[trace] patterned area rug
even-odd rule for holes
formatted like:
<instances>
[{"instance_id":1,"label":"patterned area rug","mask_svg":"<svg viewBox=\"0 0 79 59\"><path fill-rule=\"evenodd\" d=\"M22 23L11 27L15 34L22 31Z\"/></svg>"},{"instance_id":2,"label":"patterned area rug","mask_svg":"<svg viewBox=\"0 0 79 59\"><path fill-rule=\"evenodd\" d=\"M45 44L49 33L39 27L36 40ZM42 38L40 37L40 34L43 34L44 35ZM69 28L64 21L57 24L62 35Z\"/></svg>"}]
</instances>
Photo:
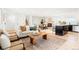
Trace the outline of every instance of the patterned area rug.
<instances>
[{"instance_id":1,"label":"patterned area rug","mask_svg":"<svg viewBox=\"0 0 79 59\"><path fill-rule=\"evenodd\" d=\"M48 36L48 38L49 39L45 40L40 37L37 39L37 41L36 45L31 45L25 49L30 50L55 50L62 46L66 41L66 40L56 38L52 36Z\"/></svg>"},{"instance_id":2,"label":"patterned area rug","mask_svg":"<svg viewBox=\"0 0 79 59\"><path fill-rule=\"evenodd\" d=\"M78 49L79 51L79 33L71 32L69 32L63 36L55 35L55 33L48 34L48 37L47 38L49 39L45 40L41 38L43 37L38 36L36 39L36 43L37 44L33 45L30 43L30 39L28 38L24 38L22 39L26 48L26 50L62 50L62 49L66 50L71 49L69 50L73 49L71 50L76 49ZM75 42L77 43L74 43ZM73 43L75 44L72 44Z\"/></svg>"}]
</instances>

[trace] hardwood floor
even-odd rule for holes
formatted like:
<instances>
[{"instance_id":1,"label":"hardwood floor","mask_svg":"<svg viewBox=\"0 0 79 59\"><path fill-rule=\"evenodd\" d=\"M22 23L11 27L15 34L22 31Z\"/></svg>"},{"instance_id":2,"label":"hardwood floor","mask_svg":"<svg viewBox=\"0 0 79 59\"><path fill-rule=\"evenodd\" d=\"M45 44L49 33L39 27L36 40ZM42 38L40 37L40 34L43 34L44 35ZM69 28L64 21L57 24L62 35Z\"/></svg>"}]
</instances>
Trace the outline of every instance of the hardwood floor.
<instances>
[{"instance_id":1,"label":"hardwood floor","mask_svg":"<svg viewBox=\"0 0 79 59\"><path fill-rule=\"evenodd\" d=\"M50 33L48 34L48 38L47 39L49 40L45 40L41 38L43 37L38 36L36 40L37 43L34 45L33 46L30 42L30 40L31 39L27 38L22 39L25 45L27 51L28 50L78 50L79 48L79 33L72 32L68 32L66 35L62 36L55 35L54 33Z\"/></svg>"}]
</instances>

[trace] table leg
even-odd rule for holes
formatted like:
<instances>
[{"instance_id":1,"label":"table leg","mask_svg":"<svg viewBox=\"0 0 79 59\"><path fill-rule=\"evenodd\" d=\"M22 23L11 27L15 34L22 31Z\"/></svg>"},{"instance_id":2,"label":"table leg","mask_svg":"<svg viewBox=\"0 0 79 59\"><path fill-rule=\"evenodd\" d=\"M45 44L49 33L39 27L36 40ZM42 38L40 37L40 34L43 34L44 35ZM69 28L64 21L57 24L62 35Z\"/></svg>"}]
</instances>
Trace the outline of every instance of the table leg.
<instances>
[{"instance_id":1,"label":"table leg","mask_svg":"<svg viewBox=\"0 0 79 59\"><path fill-rule=\"evenodd\" d=\"M30 37L30 43L34 45L35 43L36 45L36 41L35 38Z\"/></svg>"},{"instance_id":2,"label":"table leg","mask_svg":"<svg viewBox=\"0 0 79 59\"><path fill-rule=\"evenodd\" d=\"M47 40L47 34L45 35L43 35L43 39Z\"/></svg>"}]
</instances>

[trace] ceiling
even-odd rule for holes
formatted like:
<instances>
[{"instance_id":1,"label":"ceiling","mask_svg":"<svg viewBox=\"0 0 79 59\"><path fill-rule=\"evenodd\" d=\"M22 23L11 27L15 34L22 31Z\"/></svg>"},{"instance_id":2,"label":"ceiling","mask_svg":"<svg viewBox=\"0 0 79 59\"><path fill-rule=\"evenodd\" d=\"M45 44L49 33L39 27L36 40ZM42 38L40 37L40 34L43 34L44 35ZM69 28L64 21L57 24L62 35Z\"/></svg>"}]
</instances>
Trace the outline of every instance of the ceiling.
<instances>
[{"instance_id":1,"label":"ceiling","mask_svg":"<svg viewBox=\"0 0 79 59\"><path fill-rule=\"evenodd\" d=\"M75 15L79 14L79 8L3 8L3 12L9 14L17 14L28 15L32 15L45 16L52 16L65 15Z\"/></svg>"}]
</instances>

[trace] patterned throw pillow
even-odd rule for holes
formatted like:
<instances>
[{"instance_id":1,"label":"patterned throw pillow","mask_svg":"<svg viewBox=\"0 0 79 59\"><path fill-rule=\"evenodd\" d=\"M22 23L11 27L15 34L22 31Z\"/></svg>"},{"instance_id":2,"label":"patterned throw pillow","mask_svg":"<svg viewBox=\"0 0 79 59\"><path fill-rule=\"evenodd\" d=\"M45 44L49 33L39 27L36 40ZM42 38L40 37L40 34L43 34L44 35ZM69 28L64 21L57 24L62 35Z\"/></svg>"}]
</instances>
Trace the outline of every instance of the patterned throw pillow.
<instances>
[{"instance_id":1,"label":"patterned throw pillow","mask_svg":"<svg viewBox=\"0 0 79 59\"><path fill-rule=\"evenodd\" d=\"M26 26L20 26L20 28L22 32L26 31Z\"/></svg>"}]
</instances>

